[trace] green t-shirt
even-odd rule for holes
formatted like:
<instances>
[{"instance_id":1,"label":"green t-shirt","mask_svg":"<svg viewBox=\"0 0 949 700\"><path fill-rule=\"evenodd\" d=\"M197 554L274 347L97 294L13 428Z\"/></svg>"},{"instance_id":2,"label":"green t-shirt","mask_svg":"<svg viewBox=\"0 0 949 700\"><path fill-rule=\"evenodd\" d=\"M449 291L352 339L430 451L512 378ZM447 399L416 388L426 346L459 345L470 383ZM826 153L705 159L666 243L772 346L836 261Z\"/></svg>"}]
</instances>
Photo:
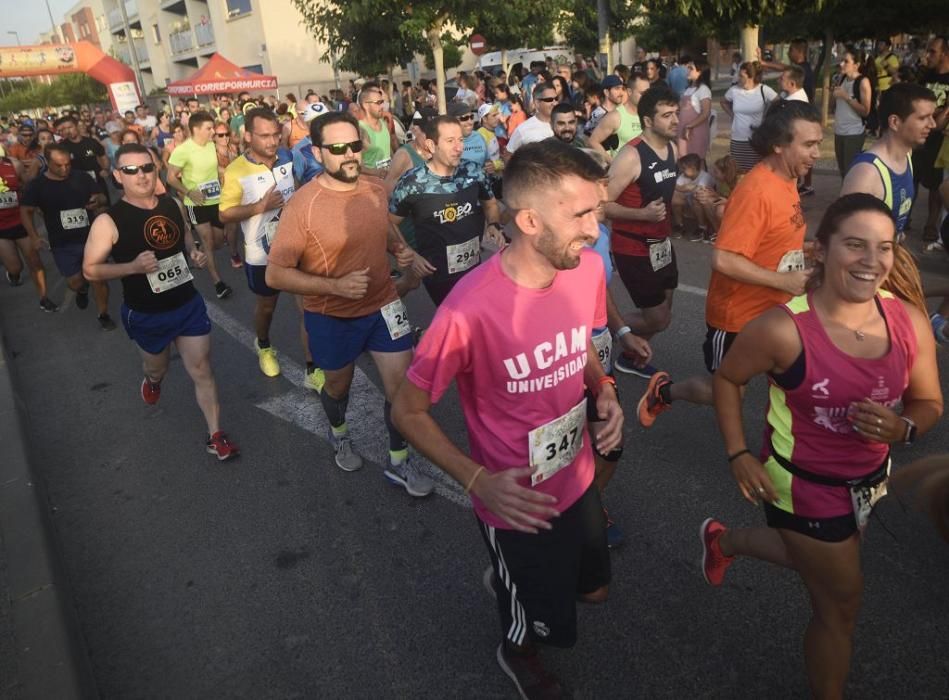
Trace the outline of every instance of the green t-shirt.
<instances>
[{"instance_id":1,"label":"green t-shirt","mask_svg":"<svg viewBox=\"0 0 949 700\"><path fill-rule=\"evenodd\" d=\"M218 204L220 200L221 187L218 171L218 162L215 145L210 141L203 146L199 146L190 138L174 149L169 159L169 164L181 169L181 180L188 191L199 189L205 194L205 201L199 205L188 197L184 198L184 204L195 206L208 206Z\"/></svg>"},{"instance_id":2,"label":"green t-shirt","mask_svg":"<svg viewBox=\"0 0 949 700\"><path fill-rule=\"evenodd\" d=\"M391 161L391 144L389 131L384 120L380 120L380 129L374 130L367 122L360 119L359 124L369 137L369 145L362 150L362 165L367 168L376 169L387 168Z\"/></svg>"}]
</instances>

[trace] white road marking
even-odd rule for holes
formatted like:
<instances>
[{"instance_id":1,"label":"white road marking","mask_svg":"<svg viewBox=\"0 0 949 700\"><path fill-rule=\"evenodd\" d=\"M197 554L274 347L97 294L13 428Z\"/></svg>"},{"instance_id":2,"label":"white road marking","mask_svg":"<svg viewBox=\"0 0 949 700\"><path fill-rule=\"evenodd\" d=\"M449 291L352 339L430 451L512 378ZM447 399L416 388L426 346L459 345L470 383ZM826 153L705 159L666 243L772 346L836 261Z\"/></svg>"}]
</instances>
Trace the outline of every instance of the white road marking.
<instances>
[{"instance_id":1,"label":"white road marking","mask_svg":"<svg viewBox=\"0 0 949 700\"><path fill-rule=\"evenodd\" d=\"M698 296L707 297L707 289L702 288L680 283L677 288L677 291L681 291L686 293L693 294Z\"/></svg>"},{"instance_id":2,"label":"white road marking","mask_svg":"<svg viewBox=\"0 0 949 700\"><path fill-rule=\"evenodd\" d=\"M384 396L357 365L351 389L347 420L353 440L362 456L378 465L386 464L388 457L388 433L385 425L383 408ZM285 355L280 355L281 374L294 388L280 396L260 402L255 406L280 419L294 424L328 443L330 426L317 396L303 387L305 371L302 366ZM412 457L435 482L435 492L458 505L470 508L471 504L460 485L417 453ZM213 322L256 356L254 333L246 328L218 305L206 300L209 316Z\"/></svg>"}]
</instances>

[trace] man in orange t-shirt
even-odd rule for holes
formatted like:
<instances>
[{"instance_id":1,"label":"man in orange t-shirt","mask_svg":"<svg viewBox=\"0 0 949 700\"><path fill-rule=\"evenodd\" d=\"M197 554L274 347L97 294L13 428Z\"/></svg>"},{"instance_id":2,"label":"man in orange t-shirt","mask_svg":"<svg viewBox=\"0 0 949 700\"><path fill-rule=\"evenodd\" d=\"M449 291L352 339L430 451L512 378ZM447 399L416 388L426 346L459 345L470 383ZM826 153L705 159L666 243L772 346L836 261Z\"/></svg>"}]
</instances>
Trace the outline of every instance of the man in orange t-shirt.
<instances>
[{"instance_id":1,"label":"man in orange t-shirt","mask_svg":"<svg viewBox=\"0 0 949 700\"><path fill-rule=\"evenodd\" d=\"M818 158L822 134L819 114L811 104L797 101L779 101L768 112L762 124L752 135L751 144L763 158L739 183L728 200L712 258L712 272L706 303L707 332L703 348L708 375L692 377L674 384L666 372L655 374L639 403L639 421L647 428L676 400L709 405L713 403L711 374L718 369L733 340L746 324L768 309L802 293L813 271L806 269L803 249L806 226L796 185L797 179L807 174Z\"/></svg>"},{"instance_id":2,"label":"man in orange t-shirt","mask_svg":"<svg viewBox=\"0 0 949 700\"><path fill-rule=\"evenodd\" d=\"M435 484L409 460L407 443L391 422L391 400L411 361L414 335L404 306L391 279L387 251L396 256L401 267L409 267L415 256L396 228L389 223L387 190L377 177L360 177L362 143L358 121L348 113L329 112L314 119L310 131L314 154L325 170L297 192L284 208L271 244L265 279L268 286L303 296L304 320L313 361L326 372L320 399L331 427L330 435L337 465L346 472L360 469L364 460L354 451L345 419L356 359L364 352L369 352L382 378L385 395L384 416L389 435L389 462L384 474L388 480L404 487L411 496L428 496Z\"/></svg>"}]
</instances>

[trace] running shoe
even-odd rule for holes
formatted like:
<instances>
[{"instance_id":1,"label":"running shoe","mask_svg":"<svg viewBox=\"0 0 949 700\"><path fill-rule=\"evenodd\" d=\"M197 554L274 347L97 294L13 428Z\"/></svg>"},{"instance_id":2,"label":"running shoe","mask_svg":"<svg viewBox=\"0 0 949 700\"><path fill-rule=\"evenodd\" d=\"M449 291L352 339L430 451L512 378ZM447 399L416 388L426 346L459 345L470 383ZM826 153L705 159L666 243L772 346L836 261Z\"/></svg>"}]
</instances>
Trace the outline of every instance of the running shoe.
<instances>
[{"instance_id":1,"label":"running shoe","mask_svg":"<svg viewBox=\"0 0 949 700\"><path fill-rule=\"evenodd\" d=\"M940 240L933 240L926 243L923 250L927 253L940 253L945 252L945 248Z\"/></svg>"},{"instance_id":2,"label":"running shoe","mask_svg":"<svg viewBox=\"0 0 949 700\"><path fill-rule=\"evenodd\" d=\"M398 280L399 279L403 276L402 272L396 269L391 269L390 272L390 279L394 280Z\"/></svg>"},{"instance_id":3,"label":"running shoe","mask_svg":"<svg viewBox=\"0 0 949 700\"><path fill-rule=\"evenodd\" d=\"M145 403L149 405L154 405L158 403L161 395L161 383L151 383L147 377L142 379L141 390L141 396Z\"/></svg>"},{"instance_id":4,"label":"running shoe","mask_svg":"<svg viewBox=\"0 0 949 700\"><path fill-rule=\"evenodd\" d=\"M335 451L335 461L338 467L344 471L351 472L358 470L363 466L363 460L353 449L352 442L348 435L337 438L330 429L330 439Z\"/></svg>"},{"instance_id":5,"label":"running shoe","mask_svg":"<svg viewBox=\"0 0 949 700\"><path fill-rule=\"evenodd\" d=\"M622 373L635 375L647 379L651 378L658 370L650 364L637 364L633 358L621 352L615 359L613 363L614 369Z\"/></svg>"},{"instance_id":6,"label":"running shoe","mask_svg":"<svg viewBox=\"0 0 949 700\"><path fill-rule=\"evenodd\" d=\"M493 566L489 565L485 570L482 576L482 584L491 597L495 599L497 598L497 591L496 587L497 583Z\"/></svg>"},{"instance_id":7,"label":"running shoe","mask_svg":"<svg viewBox=\"0 0 949 700\"><path fill-rule=\"evenodd\" d=\"M607 509L604 507L603 512L606 519L606 528L607 544L609 549L614 549L623 545L625 541L625 536L622 531L609 516Z\"/></svg>"},{"instance_id":8,"label":"running shoe","mask_svg":"<svg viewBox=\"0 0 949 700\"><path fill-rule=\"evenodd\" d=\"M637 410L639 422L643 427L647 428L652 426L660 413L671 409L671 404L664 401L660 392L663 386L671 384L670 375L664 371L657 371L650 379L646 390L638 402Z\"/></svg>"},{"instance_id":9,"label":"running shoe","mask_svg":"<svg viewBox=\"0 0 949 700\"><path fill-rule=\"evenodd\" d=\"M712 245L716 242L717 238L717 232L711 232L707 233L703 241L704 244Z\"/></svg>"},{"instance_id":10,"label":"running shoe","mask_svg":"<svg viewBox=\"0 0 949 700\"><path fill-rule=\"evenodd\" d=\"M215 284L215 293L218 299L224 299L230 296L233 292L232 288L230 287L222 280Z\"/></svg>"},{"instance_id":11,"label":"running shoe","mask_svg":"<svg viewBox=\"0 0 949 700\"><path fill-rule=\"evenodd\" d=\"M77 291L75 297L75 304L78 309L83 310L87 308L89 303L88 286L87 288Z\"/></svg>"},{"instance_id":12,"label":"running shoe","mask_svg":"<svg viewBox=\"0 0 949 700\"><path fill-rule=\"evenodd\" d=\"M206 445L207 452L215 455L219 461L224 461L239 456L240 452L238 446L231 442L225 433L219 430L208 438Z\"/></svg>"},{"instance_id":13,"label":"running shoe","mask_svg":"<svg viewBox=\"0 0 949 700\"><path fill-rule=\"evenodd\" d=\"M703 227L698 227L690 234L689 239L692 242L702 242L706 235L706 231Z\"/></svg>"},{"instance_id":14,"label":"running shoe","mask_svg":"<svg viewBox=\"0 0 949 700\"><path fill-rule=\"evenodd\" d=\"M432 478L422 472L416 461L409 457L400 465L394 465L390 460L384 472L384 476L393 484L402 486L412 497L424 497L430 494L434 488L434 482Z\"/></svg>"},{"instance_id":15,"label":"running shoe","mask_svg":"<svg viewBox=\"0 0 949 700\"><path fill-rule=\"evenodd\" d=\"M243 267L243 262L239 254L235 254L230 256L231 267L235 269L239 269Z\"/></svg>"},{"instance_id":16,"label":"running shoe","mask_svg":"<svg viewBox=\"0 0 949 700\"><path fill-rule=\"evenodd\" d=\"M308 370L305 372L304 387L313 391L320 393L325 382L325 374L323 370L315 366L312 370Z\"/></svg>"},{"instance_id":17,"label":"running shoe","mask_svg":"<svg viewBox=\"0 0 949 700\"><path fill-rule=\"evenodd\" d=\"M47 297L40 298L39 305L41 310L48 313L53 313L59 311L58 306L54 303Z\"/></svg>"},{"instance_id":18,"label":"running shoe","mask_svg":"<svg viewBox=\"0 0 949 700\"><path fill-rule=\"evenodd\" d=\"M276 350L271 346L262 349L259 344L259 340L255 338L254 345L258 356L259 366L263 374L268 377L275 377L279 376L281 372Z\"/></svg>"},{"instance_id":19,"label":"running shoe","mask_svg":"<svg viewBox=\"0 0 949 700\"><path fill-rule=\"evenodd\" d=\"M100 314L96 317L100 326L101 330L106 331L111 331L116 329L116 325L107 312L104 314Z\"/></svg>"},{"instance_id":20,"label":"running shoe","mask_svg":"<svg viewBox=\"0 0 949 700\"><path fill-rule=\"evenodd\" d=\"M672 238L677 239L683 239L685 232L684 226L680 225L673 226L672 234Z\"/></svg>"},{"instance_id":21,"label":"running shoe","mask_svg":"<svg viewBox=\"0 0 949 700\"><path fill-rule=\"evenodd\" d=\"M503 640L497 648L496 657L502 671L513 681L522 700L545 700L566 697L560 680L555 675L545 670L536 651L529 655L520 655L509 653L505 648L505 643Z\"/></svg>"},{"instance_id":22,"label":"running shoe","mask_svg":"<svg viewBox=\"0 0 949 700\"><path fill-rule=\"evenodd\" d=\"M813 187L806 186L802 186L798 188L799 196L803 197L807 196L811 196L815 194L815 191Z\"/></svg>"},{"instance_id":23,"label":"running shoe","mask_svg":"<svg viewBox=\"0 0 949 700\"><path fill-rule=\"evenodd\" d=\"M944 344L949 343L949 337L946 336L946 329L947 319L939 313L933 313L930 317L932 327L935 338L939 343Z\"/></svg>"},{"instance_id":24,"label":"running shoe","mask_svg":"<svg viewBox=\"0 0 949 700\"><path fill-rule=\"evenodd\" d=\"M14 275L8 271L6 273L6 278L11 287L17 287L23 284L20 273Z\"/></svg>"},{"instance_id":25,"label":"running shoe","mask_svg":"<svg viewBox=\"0 0 949 700\"><path fill-rule=\"evenodd\" d=\"M699 533L703 548L702 566L703 570L703 575L707 583L716 587L721 585L726 571L735 558L726 556L721 551L719 541L726 528L722 523L712 518L708 518L702 524Z\"/></svg>"}]
</instances>

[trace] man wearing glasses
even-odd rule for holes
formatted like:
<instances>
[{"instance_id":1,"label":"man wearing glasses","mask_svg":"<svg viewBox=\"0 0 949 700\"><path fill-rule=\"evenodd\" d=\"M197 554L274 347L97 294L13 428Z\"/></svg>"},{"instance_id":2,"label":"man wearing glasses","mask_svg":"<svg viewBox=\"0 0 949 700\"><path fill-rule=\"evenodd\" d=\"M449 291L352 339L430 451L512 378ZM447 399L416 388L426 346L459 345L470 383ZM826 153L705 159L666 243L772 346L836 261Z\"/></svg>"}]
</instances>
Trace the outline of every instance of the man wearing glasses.
<instances>
[{"instance_id":1,"label":"man wearing glasses","mask_svg":"<svg viewBox=\"0 0 949 700\"><path fill-rule=\"evenodd\" d=\"M156 197L157 169L149 150L140 143L124 144L117 152L114 176L123 188L123 199L93 222L85 250L82 271L86 279L97 283L120 278L123 289L122 321L129 336L141 349L144 376L140 391L144 403L155 406L161 397L161 383L168 369L170 357L170 346L173 342L195 386L196 399L207 423L206 451L222 461L239 456L239 450L219 427L220 406L210 363L210 323L204 301L193 285L189 261L202 268L209 257L195 248L193 239L187 233L179 205L170 197Z\"/></svg>"},{"instance_id":2,"label":"man wearing glasses","mask_svg":"<svg viewBox=\"0 0 949 700\"><path fill-rule=\"evenodd\" d=\"M364 148L362 154L362 169L367 174L384 178L393 153L392 138L384 116L386 99L380 85L373 80L364 84L359 94L359 103L363 113L358 123L360 127Z\"/></svg>"},{"instance_id":3,"label":"man wearing glasses","mask_svg":"<svg viewBox=\"0 0 949 700\"><path fill-rule=\"evenodd\" d=\"M279 291L268 286L265 279L267 259L284 204L295 192L292 153L278 145L281 137L279 122L273 112L267 109L254 108L245 115L244 141L247 149L225 169L219 210L222 223L240 223L244 240L244 266L249 288L256 296L254 319L256 335L255 344L261 370L265 376L276 377L281 373L276 351L272 346L269 335ZM322 373L308 360L304 385L318 392L322 385Z\"/></svg>"},{"instance_id":4,"label":"man wearing glasses","mask_svg":"<svg viewBox=\"0 0 949 700\"><path fill-rule=\"evenodd\" d=\"M213 254L218 242L223 242L224 234L223 225L219 217L219 206L221 191L218 170L218 160L215 145L210 141L214 131L214 120L209 112L198 111L191 114L188 126L191 137L175 148L168 160L167 184L182 196L191 222L200 236L202 245L208 254L207 267L214 285L217 298L224 299L232 294L232 290L221 278L216 267Z\"/></svg>"},{"instance_id":5,"label":"man wearing glasses","mask_svg":"<svg viewBox=\"0 0 949 700\"><path fill-rule=\"evenodd\" d=\"M417 498L430 494L434 482L409 460L407 444L390 420L390 402L412 358L413 333L406 312L391 279L387 250L396 256L401 267L410 265L415 256L388 218L387 197L383 184L375 178L360 178L362 144L359 122L349 113L331 112L317 117L311 124L310 136L315 156L325 169L285 205L270 251L265 280L270 287L303 296L305 325L314 362L326 372L320 398L331 427L330 434L337 466L347 472L360 469L364 461L354 450L345 419L356 358L368 350L381 376L385 394L384 417L389 435L389 460L384 476Z\"/></svg>"},{"instance_id":6,"label":"man wearing glasses","mask_svg":"<svg viewBox=\"0 0 949 700\"><path fill-rule=\"evenodd\" d=\"M553 136L550 120L553 109L558 100L553 83L540 83L533 89L533 100L535 107L535 114L517 127L511 137L507 145L507 154L509 158L522 145L544 140Z\"/></svg>"}]
</instances>

